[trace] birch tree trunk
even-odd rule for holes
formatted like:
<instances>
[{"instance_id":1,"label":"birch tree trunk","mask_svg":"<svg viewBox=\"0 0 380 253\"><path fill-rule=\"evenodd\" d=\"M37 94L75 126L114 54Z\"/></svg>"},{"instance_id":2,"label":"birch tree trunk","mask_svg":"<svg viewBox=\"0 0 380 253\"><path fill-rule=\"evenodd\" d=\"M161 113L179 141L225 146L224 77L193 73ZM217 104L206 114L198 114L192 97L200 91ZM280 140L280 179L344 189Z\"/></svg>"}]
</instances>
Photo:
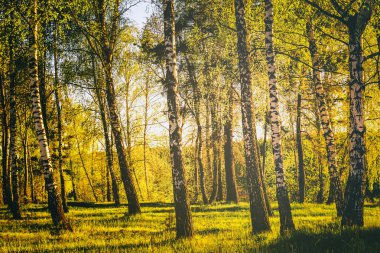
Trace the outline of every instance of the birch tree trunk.
<instances>
[{"instance_id":1,"label":"birch tree trunk","mask_svg":"<svg viewBox=\"0 0 380 253\"><path fill-rule=\"evenodd\" d=\"M63 170L62 145L62 119L61 110L62 110L61 106L59 90L60 82L59 83L58 63L59 65L58 58L58 46L57 41L58 27L55 23L54 38L54 51L53 55L54 61L54 92L56 105L57 115L57 127L58 149L58 167L60 176L61 196L63 209L65 213L69 212L66 196L65 183L64 175Z\"/></svg>"},{"instance_id":2,"label":"birch tree trunk","mask_svg":"<svg viewBox=\"0 0 380 253\"><path fill-rule=\"evenodd\" d=\"M330 190L329 194L331 194L335 200L336 204L336 208L338 216L342 216L343 194L341 189L340 176L338 172L336 147L334 134L332 130L331 121L327 104L325 91L322 83L320 79L320 63L316 41L314 35L314 30L312 25L310 21L309 21L306 28L308 36L309 46L309 51L311 56L313 69L313 80L316 98L318 104L318 108L326 147L330 180Z\"/></svg>"},{"instance_id":3,"label":"birch tree trunk","mask_svg":"<svg viewBox=\"0 0 380 253\"><path fill-rule=\"evenodd\" d=\"M281 146L281 126L278 97L275 61L273 49L273 6L271 0L265 0L265 33L266 55L266 59L268 67L270 108L270 112L272 136L272 147L274 158L276 177L276 194L279 206L280 220L280 231L282 232L295 230L295 227L293 221L286 183L285 179Z\"/></svg>"},{"instance_id":4,"label":"birch tree trunk","mask_svg":"<svg viewBox=\"0 0 380 253\"><path fill-rule=\"evenodd\" d=\"M296 134L297 141L298 159L298 173L299 193L299 203L304 203L305 199L305 172L304 168L303 151L302 141L301 126L301 114L302 106L301 108L302 99L301 94L298 94L297 101L297 113Z\"/></svg>"},{"instance_id":5,"label":"birch tree trunk","mask_svg":"<svg viewBox=\"0 0 380 253\"><path fill-rule=\"evenodd\" d=\"M41 158L42 169L45 181L45 185L48 195L49 208L54 225L61 229L72 230L71 226L66 219L57 187L53 175L53 170L50 153L43 121L43 118L41 109L39 88L38 69L38 52L37 43L38 39L37 8L37 0L33 0L32 12L30 38L30 52L29 67L30 83L32 102L32 107L33 117Z\"/></svg>"},{"instance_id":6,"label":"birch tree trunk","mask_svg":"<svg viewBox=\"0 0 380 253\"><path fill-rule=\"evenodd\" d=\"M349 174L346 186L342 219L342 225L355 226L364 226L363 213L366 168L365 163L366 148L365 147L365 115L364 104L365 84L363 81L363 68L362 63L363 59L362 50L362 35L372 15L372 6L375 1L366 0L360 8L359 12L354 16L350 16L348 23L349 43L349 59L350 81L349 87L350 89L350 138L349 144L350 164Z\"/></svg>"},{"instance_id":7,"label":"birch tree trunk","mask_svg":"<svg viewBox=\"0 0 380 253\"><path fill-rule=\"evenodd\" d=\"M143 156L144 168L145 180L147 196L147 199L150 199L149 182L148 176L147 159L147 138L148 122L149 98L149 82L148 77L146 77L145 84L144 97L145 101L144 114L144 119L143 138Z\"/></svg>"},{"instance_id":8,"label":"birch tree trunk","mask_svg":"<svg viewBox=\"0 0 380 253\"><path fill-rule=\"evenodd\" d=\"M193 233L192 217L189 202L187 190L185 174L182 155L182 130L180 124L178 93L178 82L176 60L176 51L174 5L174 0L164 0L164 35L165 43L166 65L166 77L168 110L169 128L170 150L172 169L172 174L175 210L176 216L176 230L177 238L186 237L192 237Z\"/></svg>"},{"instance_id":9,"label":"birch tree trunk","mask_svg":"<svg viewBox=\"0 0 380 253\"><path fill-rule=\"evenodd\" d=\"M237 44L239 63L239 67L241 87L241 98L242 120L245 155L250 205L251 224L254 233L257 233L270 230L270 225L261 182L260 169L257 146L255 142L256 131L253 107L252 92L252 87L251 72L249 66L247 43L247 34L245 18L245 9L243 0L234 0L237 32Z\"/></svg>"}]
</instances>

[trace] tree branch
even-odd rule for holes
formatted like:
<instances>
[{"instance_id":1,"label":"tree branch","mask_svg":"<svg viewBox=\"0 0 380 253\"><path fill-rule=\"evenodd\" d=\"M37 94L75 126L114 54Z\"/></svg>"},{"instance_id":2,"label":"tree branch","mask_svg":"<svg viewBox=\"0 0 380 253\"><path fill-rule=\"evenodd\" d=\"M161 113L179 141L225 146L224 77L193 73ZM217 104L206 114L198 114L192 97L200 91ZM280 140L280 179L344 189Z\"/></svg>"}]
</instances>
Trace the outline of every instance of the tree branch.
<instances>
[{"instance_id":1,"label":"tree branch","mask_svg":"<svg viewBox=\"0 0 380 253\"><path fill-rule=\"evenodd\" d=\"M320 6L316 3L308 0L304 0L306 3L315 8L322 13L327 16L337 20L343 23L346 23L346 21L341 17L331 13L325 10Z\"/></svg>"}]
</instances>

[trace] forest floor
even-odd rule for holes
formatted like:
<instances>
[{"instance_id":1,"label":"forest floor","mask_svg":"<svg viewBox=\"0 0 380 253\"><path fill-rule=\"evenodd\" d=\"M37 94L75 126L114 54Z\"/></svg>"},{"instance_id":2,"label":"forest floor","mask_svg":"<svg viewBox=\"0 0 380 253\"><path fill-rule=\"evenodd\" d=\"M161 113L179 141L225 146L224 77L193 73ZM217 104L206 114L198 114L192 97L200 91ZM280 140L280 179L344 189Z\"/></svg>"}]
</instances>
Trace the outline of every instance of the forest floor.
<instances>
[{"instance_id":1,"label":"forest floor","mask_svg":"<svg viewBox=\"0 0 380 253\"><path fill-rule=\"evenodd\" d=\"M208 206L192 205L195 236L191 239L175 240L175 220L173 208L170 204L150 203L143 204L142 215L126 216L127 206L115 207L109 204L90 204L72 203L68 216L74 228L74 232L55 233L51 226L51 220L45 205L27 205L22 208L23 220L13 222L5 206L0 206L0 252L48 252L52 251L71 252L85 252L89 251L102 252L309 252L380 252L380 205L366 204L365 209L365 227L361 229L341 229L335 215L334 205L300 204L292 204L293 215L297 231L284 236L279 236L279 220L277 206L273 206L276 215L270 219L272 228L271 232L252 236L249 217L249 207L247 203L242 203L238 205L226 204L219 204Z\"/></svg>"}]
</instances>

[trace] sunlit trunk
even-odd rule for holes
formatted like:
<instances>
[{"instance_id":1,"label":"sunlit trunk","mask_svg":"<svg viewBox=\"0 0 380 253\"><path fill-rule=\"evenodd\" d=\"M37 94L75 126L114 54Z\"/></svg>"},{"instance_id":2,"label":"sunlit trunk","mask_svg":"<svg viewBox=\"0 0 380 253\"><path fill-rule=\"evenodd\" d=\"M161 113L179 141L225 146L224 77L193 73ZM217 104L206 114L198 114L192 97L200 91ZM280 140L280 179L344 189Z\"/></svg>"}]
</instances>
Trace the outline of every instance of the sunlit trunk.
<instances>
[{"instance_id":1,"label":"sunlit trunk","mask_svg":"<svg viewBox=\"0 0 380 253\"><path fill-rule=\"evenodd\" d=\"M188 197L185 174L183 163L182 150L182 130L180 124L179 106L178 95L178 80L177 71L176 52L174 5L174 0L164 0L163 11L164 9L164 32L166 61L166 77L167 101L168 109L169 129L170 151L172 170L173 189L174 195L174 201L176 217L176 230L177 238L184 237L191 237L193 233L192 217Z\"/></svg>"}]
</instances>

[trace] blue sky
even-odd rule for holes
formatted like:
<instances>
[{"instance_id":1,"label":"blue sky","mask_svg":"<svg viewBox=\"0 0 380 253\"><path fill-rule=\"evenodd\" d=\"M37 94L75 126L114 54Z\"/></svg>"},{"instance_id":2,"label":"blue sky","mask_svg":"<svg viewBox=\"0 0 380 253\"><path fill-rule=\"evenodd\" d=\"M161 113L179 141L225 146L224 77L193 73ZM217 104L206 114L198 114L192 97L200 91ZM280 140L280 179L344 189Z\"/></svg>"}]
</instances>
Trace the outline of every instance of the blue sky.
<instances>
[{"instance_id":1,"label":"blue sky","mask_svg":"<svg viewBox=\"0 0 380 253\"><path fill-rule=\"evenodd\" d=\"M146 20L149 16L151 12L152 6L149 2L148 4L149 1L144 1L131 8L127 14L130 19L140 28L143 26Z\"/></svg>"}]
</instances>

